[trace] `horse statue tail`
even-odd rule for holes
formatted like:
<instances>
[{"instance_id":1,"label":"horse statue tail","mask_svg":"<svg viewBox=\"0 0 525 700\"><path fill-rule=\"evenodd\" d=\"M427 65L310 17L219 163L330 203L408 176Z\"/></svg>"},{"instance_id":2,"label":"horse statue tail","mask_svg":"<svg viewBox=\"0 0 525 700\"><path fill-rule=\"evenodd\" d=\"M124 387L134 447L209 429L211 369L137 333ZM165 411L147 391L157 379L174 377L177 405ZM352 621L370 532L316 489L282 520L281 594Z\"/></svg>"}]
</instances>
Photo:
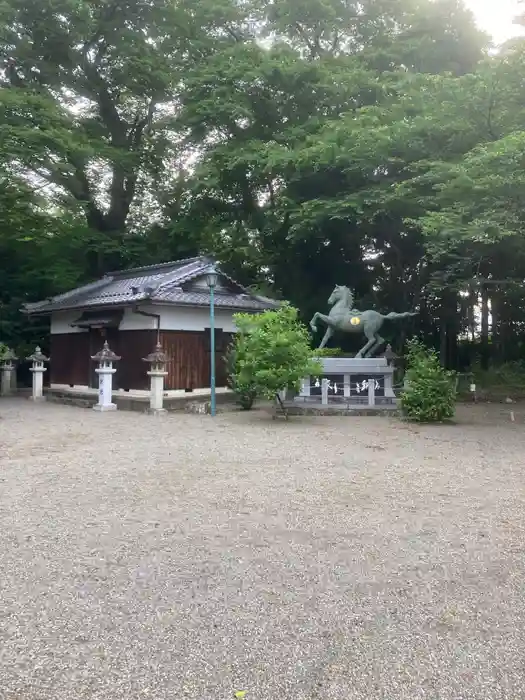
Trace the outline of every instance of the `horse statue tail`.
<instances>
[{"instance_id":1,"label":"horse statue tail","mask_svg":"<svg viewBox=\"0 0 525 700\"><path fill-rule=\"evenodd\" d=\"M401 313L391 312L384 316L385 319L392 320L399 320L414 317L418 315L418 312L403 312Z\"/></svg>"}]
</instances>

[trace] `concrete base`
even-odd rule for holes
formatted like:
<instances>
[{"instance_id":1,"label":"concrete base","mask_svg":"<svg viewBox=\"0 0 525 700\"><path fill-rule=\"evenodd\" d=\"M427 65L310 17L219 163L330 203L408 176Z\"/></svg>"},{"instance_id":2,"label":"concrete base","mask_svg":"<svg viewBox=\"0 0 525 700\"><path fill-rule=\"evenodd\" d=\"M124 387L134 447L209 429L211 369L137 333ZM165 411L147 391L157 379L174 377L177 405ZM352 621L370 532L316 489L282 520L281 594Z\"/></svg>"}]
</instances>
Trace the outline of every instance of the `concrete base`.
<instances>
[{"instance_id":1,"label":"concrete base","mask_svg":"<svg viewBox=\"0 0 525 700\"><path fill-rule=\"evenodd\" d=\"M326 408L333 406L336 411L349 410L362 410L366 408L391 410L396 404L396 398L393 386L394 367L389 365L385 357L373 358L319 358L322 369L321 376L317 378L307 376L303 381L299 395L295 397L294 401L305 408L303 404L315 405L317 403Z\"/></svg>"},{"instance_id":2,"label":"concrete base","mask_svg":"<svg viewBox=\"0 0 525 700\"><path fill-rule=\"evenodd\" d=\"M285 402L285 407L289 415L338 416L397 416L401 414L396 404L391 404L368 406L366 404L353 406L348 404L333 404L323 405L319 403L309 402L301 403L295 402Z\"/></svg>"},{"instance_id":3,"label":"concrete base","mask_svg":"<svg viewBox=\"0 0 525 700\"><path fill-rule=\"evenodd\" d=\"M150 415L163 415L167 413L167 410L163 408L161 409L154 409L150 407L151 408L148 408L146 412Z\"/></svg>"},{"instance_id":4,"label":"concrete base","mask_svg":"<svg viewBox=\"0 0 525 700\"><path fill-rule=\"evenodd\" d=\"M117 409L117 405L112 403L110 404L104 405L96 404L93 406L93 410L100 412L105 412L116 411Z\"/></svg>"},{"instance_id":5,"label":"concrete base","mask_svg":"<svg viewBox=\"0 0 525 700\"><path fill-rule=\"evenodd\" d=\"M46 401L46 397L44 396L39 396L35 397L33 396L29 396L28 399L33 402L36 403L41 403Z\"/></svg>"},{"instance_id":6,"label":"concrete base","mask_svg":"<svg viewBox=\"0 0 525 700\"><path fill-rule=\"evenodd\" d=\"M51 387L44 390L48 402L57 403L85 408L93 408L98 403L98 391L93 389L76 389ZM112 403L116 405L118 410L143 412L147 412L150 408L150 391L128 393L115 391L112 397ZM188 404L193 403L199 398L205 403L210 393L203 390L197 390L191 393L179 392L167 392L163 402L163 408L170 412L184 412ZM235 403L235 395L230 391L223 390L217 392L216 399L218 406L229 406Z\"/></svg>"}]
</instances>

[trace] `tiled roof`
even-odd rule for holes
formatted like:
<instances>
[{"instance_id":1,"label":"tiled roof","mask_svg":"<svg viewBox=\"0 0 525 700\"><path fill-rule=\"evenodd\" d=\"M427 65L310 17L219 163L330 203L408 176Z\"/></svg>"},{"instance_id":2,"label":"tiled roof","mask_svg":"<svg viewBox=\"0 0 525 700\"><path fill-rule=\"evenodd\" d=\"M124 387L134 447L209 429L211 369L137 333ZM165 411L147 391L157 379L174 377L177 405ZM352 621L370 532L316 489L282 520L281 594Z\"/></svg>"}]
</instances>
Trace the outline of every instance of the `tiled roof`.
<instances>
[{"instance_id":1,"label":"tiled roof","mask_svg":"<svg viewBox=\"0 0 525 700\"><path fill-rule=\"evenodd\" d=\"M205 275L214 265L214 260L205 256L200 257L112 273L95 282L43 301L25 305L25 311L30 314L43 314L58 310L95 308L111 306L125 306L145 302L171 304L183 306L209 306L209 294L205 291L187 288L187 283ZM219 274L228 290L216 289L215 302L217 307L238 310L262 310L276 307L277 303L272 300L252 294L216 267Z\"/></svg>"}]
</instances>

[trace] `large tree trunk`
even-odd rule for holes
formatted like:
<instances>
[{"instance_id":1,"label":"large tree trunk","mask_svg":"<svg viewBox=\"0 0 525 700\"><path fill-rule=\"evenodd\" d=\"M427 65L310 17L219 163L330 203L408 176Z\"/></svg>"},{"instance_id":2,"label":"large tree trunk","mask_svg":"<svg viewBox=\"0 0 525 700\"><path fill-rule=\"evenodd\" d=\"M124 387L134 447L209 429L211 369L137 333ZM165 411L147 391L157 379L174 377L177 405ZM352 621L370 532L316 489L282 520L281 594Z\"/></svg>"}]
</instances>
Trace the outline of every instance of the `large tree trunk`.
<instances>
[{"instance_id":1,"label":"large tree trunk","mask_svg":"<svg viewBox=\"0 0 525 700\"><path fill-rule=\"evenodd\" d=\"M440 325L440 358L441 364L445 367L451 367L455 368L457 364L457 346L458 324L459 313L458 306L458 296L456 290L446 290L442 296L441 302Z\"/></svg>"},{"instance_id":2,"label":"large tree trunk","mask_svg":"<svg viewBox=\"0 0 525 700\"><path fill-rule=\"evenodd\" d=\"M489 346L489 298L487 286L483 284L481 288L481 335L480 339L481 343L481 365L482 369L487 370L489 366L490 351Z\"/></svg>"}]
</instances>

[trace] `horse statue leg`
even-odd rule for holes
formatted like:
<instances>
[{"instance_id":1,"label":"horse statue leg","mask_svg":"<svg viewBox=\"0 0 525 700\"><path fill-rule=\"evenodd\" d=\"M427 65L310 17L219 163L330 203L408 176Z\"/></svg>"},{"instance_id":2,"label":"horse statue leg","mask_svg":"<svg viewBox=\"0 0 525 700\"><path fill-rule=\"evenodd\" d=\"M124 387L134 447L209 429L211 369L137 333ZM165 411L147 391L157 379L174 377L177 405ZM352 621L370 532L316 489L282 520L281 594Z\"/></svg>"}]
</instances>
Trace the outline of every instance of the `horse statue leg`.
<instances>
[{"instance_id":1,"label":"horse statue leg","mask_svg":"<svg viewBox=\"0 0 525 700\"><path fill-rule=\"evenodd\" d=\"M357 358L362 358L369 357L372 349L376 346L379 337L376 332L374 328L365 323L364 326L363 331L368 341L355 356Z\"/></svg>"},{"instance_id":2,"label":"horse statue leg","mask_svg":"<svg viewBox=\"0 0 525 700\"><path fill-rule=\"evenodd\" d=\"M335 329L332 319L327 315L316 312L310 322L310 326L313 332L317 332L317 321L319 320L323 322L327 327L325 334L318 349L324 348L326 344L333 334Z\"/></svg>"},{"instance_id":3,"label":"horse statue leg","mask_svg":"<svg viewBox=\"0 0 525 700\"><path fill-rule=\"evenodd\" d=\"M334 331L329 325L318 348L319 349L321 349L325 347L327 343L333 335Z\"/></svg>"},{"instance_id":4,"label":"horse statue leg","mask_svg":"<svg viewBox=\"0 0 525 700\"><path fill-rule=\"evenodd\" d=\"M382 337L377 333L375 335L376 342L368 351L368 356L371 357L375 354L380 347L382 345L386 342L384 338Z\"/></svg>"}]
</instances>

